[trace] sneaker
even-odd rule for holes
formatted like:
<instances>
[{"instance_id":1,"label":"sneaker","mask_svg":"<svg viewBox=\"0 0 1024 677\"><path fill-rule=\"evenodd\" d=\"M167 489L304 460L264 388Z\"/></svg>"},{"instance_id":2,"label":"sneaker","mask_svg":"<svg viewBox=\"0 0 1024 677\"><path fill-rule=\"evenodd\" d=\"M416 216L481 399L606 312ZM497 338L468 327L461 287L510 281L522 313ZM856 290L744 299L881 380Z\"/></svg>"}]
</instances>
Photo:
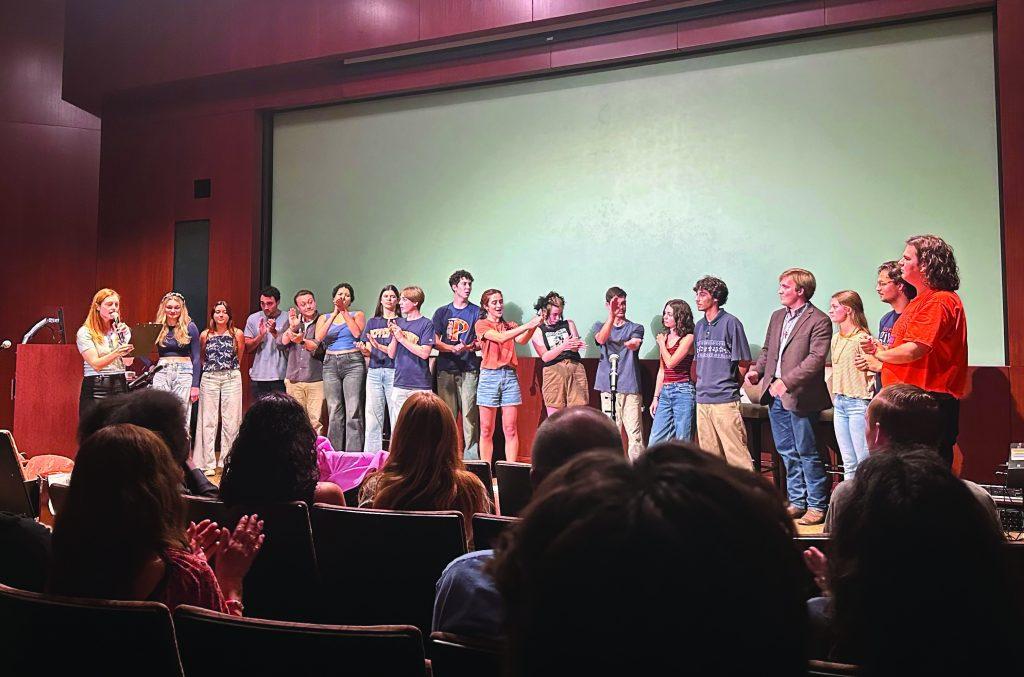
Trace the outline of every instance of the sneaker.
<instances>
[{"instance_id":1,"label":"sneaker","mask_svg":"<svg viewBox=\"0 0 1024 677\"><path fill-rule=\"evenodd\" d=\"M802 517L807 511L807 509L792 505L787 506L787 513L792 519L796 519Z\"/></svg>"},{"instance_id":2,"label":"sneaker","mask_svg":"<svg viewBox=\"0 0 1024 677\"><path fill-rule=\"evenodd\" d=\"M808 509L802 518L796 521L799 525L808 526L824 524L825 518L825 512L815 509Z\"/></svg>"},{"instance_id":3,"label":"sneaker","mask_svg":"<svg viewBox=\"0 0 1024 677\"><path fill-rule=\"evenodd\" d=\"M212 477L216 475L216 469L206 469L203 471L204 475L208 477Z\"/></svg>"}]
</instances>

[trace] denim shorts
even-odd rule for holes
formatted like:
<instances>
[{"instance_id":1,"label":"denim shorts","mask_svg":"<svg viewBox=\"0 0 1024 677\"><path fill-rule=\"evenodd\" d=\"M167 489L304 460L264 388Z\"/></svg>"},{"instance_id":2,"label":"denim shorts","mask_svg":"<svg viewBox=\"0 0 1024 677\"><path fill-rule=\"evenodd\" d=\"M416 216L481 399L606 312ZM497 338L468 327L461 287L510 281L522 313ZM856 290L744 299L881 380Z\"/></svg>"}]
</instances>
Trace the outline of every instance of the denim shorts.
<instances>
[{"instance_id":1,"label":"denim shorts","mask_svg":"<svg viewBox=\"0 0 1024 677\"><path fill-rule=\"evenodd\" d=\"M505 406L513 406L522 404L521 393L515 369L510 367L496 369L489 369L481 368L477 391L477 405L495 408Z\"/></svg>"}]
</instances>

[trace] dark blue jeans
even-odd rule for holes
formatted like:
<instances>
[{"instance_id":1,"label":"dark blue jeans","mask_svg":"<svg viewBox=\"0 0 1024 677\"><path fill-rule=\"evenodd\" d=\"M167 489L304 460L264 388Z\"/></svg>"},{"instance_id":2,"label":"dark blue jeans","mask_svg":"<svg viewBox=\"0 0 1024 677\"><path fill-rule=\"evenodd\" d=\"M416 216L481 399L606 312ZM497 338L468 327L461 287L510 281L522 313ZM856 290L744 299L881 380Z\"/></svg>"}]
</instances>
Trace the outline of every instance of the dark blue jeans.
<instances>
[{"instance_id":1,"label":"dark blue jeans","mask_svg":"<svg viewBox=\"0 0 1024 677\"><path fill-rule=\"evenodd\" d=\"M791 505L802 509L809 508L825 511L828 505L828 486L824 467L817 452L814 430L814 425L818 417L818 412L802 415L785 410L780 398L774 398L769 409L769 417L776 448L785 465L787 476L787 493Z\"/></svg>"}]
</instances>

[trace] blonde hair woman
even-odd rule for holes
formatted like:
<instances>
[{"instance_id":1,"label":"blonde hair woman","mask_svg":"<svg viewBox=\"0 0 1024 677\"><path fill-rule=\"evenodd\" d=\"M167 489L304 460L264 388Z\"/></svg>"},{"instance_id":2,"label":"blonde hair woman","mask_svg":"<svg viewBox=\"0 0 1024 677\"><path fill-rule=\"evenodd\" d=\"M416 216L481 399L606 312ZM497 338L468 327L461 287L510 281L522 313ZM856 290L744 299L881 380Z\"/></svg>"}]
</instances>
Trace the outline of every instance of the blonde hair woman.
<instances>
[{"instance_id":1,"label":"blonde hair woman","mask_svg":"<svg viewBox=\"0 0 1024 677\"><path fill-rule=\"evenodd\" d=\"M157 364L163 367L153 378L153 388L173 393L181 400L186 416L186 427L190 426L192 403L198 400L201 374L200 365L200 341L199 330L190 317L184 297L178 292L171 291L164 295L157 310L155 322L162 326L156 342L159 359Z\"/></svg>"},{"instance_id":2,"label":"blonde hair woman","mask_svg":"<svg viewBox=\"0 0 1024 677\"><path fill-rule=\"evenodd\" d=\"M830 301L829 316L838 327L831 340L832 374L834 409L834 427L844 467L844 479L852 479L859 464L867 458L868 452L865 433L867 408L873 393L873 379L871 375L859 370L856 365L856 358L862 354L861 341L871 337L861 298L856 291L844 290L834 294Z\"/></svg>"},{"instance_id":3,"label":"blonde hair woman","mask_svg":"<svg viewBox=\"0 0 1024 677\"><path fill-rule=\"evenodd\" d=\"M76 334L76 345L84 360L84 376L80 392L79 409L80 420L87 413L93 401L128 391L125 370L126 364L130 365L133 359L127 356L135 349L130 343L131 333L128 327L120 321L120 296L114 289L104 288L95 293L86 318Z\"/></svg>"}]
</instances>

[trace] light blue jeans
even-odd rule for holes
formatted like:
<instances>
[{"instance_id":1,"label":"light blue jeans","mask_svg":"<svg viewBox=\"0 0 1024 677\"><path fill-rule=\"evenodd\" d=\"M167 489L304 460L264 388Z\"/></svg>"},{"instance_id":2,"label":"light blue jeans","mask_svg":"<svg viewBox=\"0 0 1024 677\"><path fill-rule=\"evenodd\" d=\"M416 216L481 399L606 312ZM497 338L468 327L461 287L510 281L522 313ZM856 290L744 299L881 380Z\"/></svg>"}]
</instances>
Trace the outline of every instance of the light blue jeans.
<instances>
[{"instance_id":1,"label":"light blue jeans","mask_svg":"<svg viewBox=\"0 0 1024 677\"><path fill-rule=\"evenodd\" d=\"M695 390L693 384L689 382L676 382L663 384L655 413L649 441L649 446L665 441L676 439L688 441L692 440L695 421Z\"/></svg>"},{"instance_id":2,"label":"light blue jeans","mask_svg":"<svg viewBox=\"0 0 1024 677\"><path fill-rule=\"evenodd\" d=\"M193 366L191 362L179 362L167 360L159 360L158 364L164 365L162 369L153 376L152 389L166 391L175 395L182 403L184 409L186 421L186 428L190 428L192 409L192 404L190 396L193 378Z\"/></svg>"},{"instance_id":3,"label":"light blue jeans","mask_svg":"<svg viewBox=\"0 0 1024 677\"><path fill-rule=\"evenodd\" d=\"M833 417L835 433L843 462L844 474L844 480L853 479L857 466L868 457L868 451L866 437L866 412L870 400L839 395L835 396Z\"/></svg>"},{"instance_id":4,"label":"light blue jeans","mask_svg":"<svg viewBox=\"0 0 1024 677\"><path fill-rule=\"evenodd\" d=\"M366 384L366 430L364 447L366 451L377 451L383 449L383 433L386 408L390 416L392 430L398 414L391 406L393 385L395 373L394 368L370 368L367 373Z\"/></svg>"}]
</instances>

